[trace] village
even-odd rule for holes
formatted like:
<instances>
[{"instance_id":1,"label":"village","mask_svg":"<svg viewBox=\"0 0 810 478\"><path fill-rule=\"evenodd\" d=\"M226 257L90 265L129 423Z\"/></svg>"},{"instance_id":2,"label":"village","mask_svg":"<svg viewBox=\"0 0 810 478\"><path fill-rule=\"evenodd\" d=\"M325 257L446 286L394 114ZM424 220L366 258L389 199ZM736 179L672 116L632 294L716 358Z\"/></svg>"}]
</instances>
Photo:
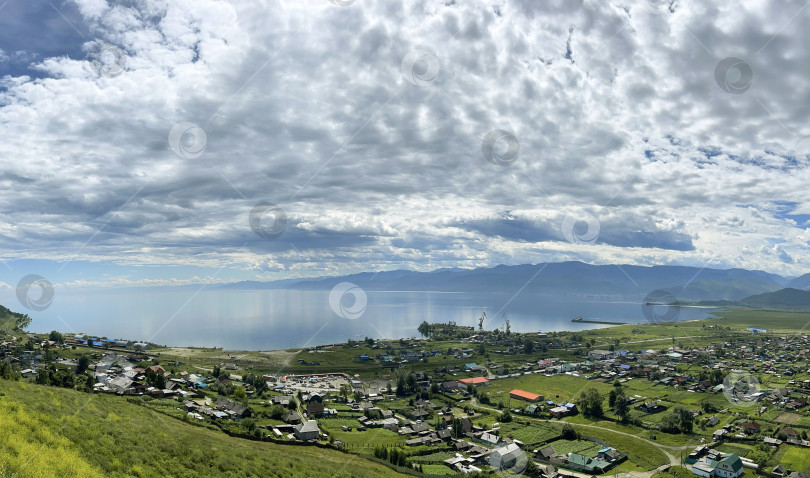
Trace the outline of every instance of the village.
<instances>
[{"instance_id":1,"label":"village","mask_svg":"<svg viewBox=\"0 0 810 478\"><path fill-rule=\"evenodd\" d=\"M164 348L152 344L57 333L8 337L0 345L0 363L18 370L22 379L44 385L73 387L91 393L112 394L182 420L251 439L326 446L412 468L427 475L503 472L537 477L586 476L627 472L666 473L676 468L703 477L771 476L775 478L807 478L807 468L791 468L810 453L808 403L810 384L807 367L810 341L805 334L779 336L762 329L722 333L702 326L705 336L693 341L646 348L604 342L605 348L582 347L578 337L564 334L485 334L466 329L454 340L435 340L427 337L390 341L370 339L302 350L297 356L316 356L320 359L298 359L293 372L263 370L233 354L216 363L180 360ZM337 354L348 366L329 366L325 358Z\"/></svg>"}]
</instances>

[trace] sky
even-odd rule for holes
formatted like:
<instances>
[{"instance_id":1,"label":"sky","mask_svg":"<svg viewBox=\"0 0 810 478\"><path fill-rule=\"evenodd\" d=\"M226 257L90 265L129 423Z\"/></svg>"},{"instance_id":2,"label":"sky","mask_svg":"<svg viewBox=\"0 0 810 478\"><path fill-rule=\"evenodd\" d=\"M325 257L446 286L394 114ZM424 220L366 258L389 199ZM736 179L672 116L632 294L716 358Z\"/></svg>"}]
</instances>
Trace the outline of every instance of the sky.
<instances>
[{"instance_id":1,"label":"sky","mask_svg":"<svg viewBox=\"0 0 810 478\"><path fill-rule=\"evenodd\" d=\"M805 0L693 2L651 0L603 1L312 0L272 1L157 0L0 1L0 285L10 288L33 273L63 288L203 284L244 280L269 280L400 269L427 270L575 260L598 264L662 264L757 269L795 277L808 272L810 145L810 8Z\"/></svg>"}]
</instances>

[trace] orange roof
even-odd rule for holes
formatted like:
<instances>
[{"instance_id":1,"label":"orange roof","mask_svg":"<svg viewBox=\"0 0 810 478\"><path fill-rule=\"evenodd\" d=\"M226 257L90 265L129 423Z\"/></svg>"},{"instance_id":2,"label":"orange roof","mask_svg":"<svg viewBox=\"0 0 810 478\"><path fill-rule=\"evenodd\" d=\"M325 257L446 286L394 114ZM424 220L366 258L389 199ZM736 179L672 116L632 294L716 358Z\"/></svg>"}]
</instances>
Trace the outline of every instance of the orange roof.
<instances>
[{"instance_id":1,"label":"orange roof","mask_svg":"<svg viewBox=\"0 0 810 478\"><path fill-rule=\"evenodd\" d=\"M517 389L510 391L510 395L512 395L532 401L537 400L541 397L540 395L533 393Z\"/></svg>"},{"instance_id":2,"label":"orange roof","mask_svg":"<svg viewBox=\"0 0 810 478\"><path fill-rule=\"evenodd\" d=\"M475 377L471 378L467 378L459 380L457 381L466 385L472 384L476 384L487 383L490 381L487 378L483 377Z\"/></svg>"}]
</instances>

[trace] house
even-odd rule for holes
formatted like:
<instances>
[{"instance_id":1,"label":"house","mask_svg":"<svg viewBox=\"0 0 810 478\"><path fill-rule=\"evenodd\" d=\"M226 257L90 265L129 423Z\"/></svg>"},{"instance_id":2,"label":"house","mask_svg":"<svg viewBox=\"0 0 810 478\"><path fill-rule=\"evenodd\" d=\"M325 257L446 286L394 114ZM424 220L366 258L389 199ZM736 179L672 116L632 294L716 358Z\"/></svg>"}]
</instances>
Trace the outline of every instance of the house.
<instances>
[{"instance_id":1,"label":"house","mask_svg":"<svg viewBox=\"0 0 810 478\"><path fill-rule=\"evenodd\" d=\"M708 455L702 458L691 467L693 474L704 477L737 478L744 472L742 461L737 454L727 454L718 452L711 450Z\"/></svg>"},{"instance_id":2,"label":"house","mask_svg":"<svg viewBox=\"0 0 810 478\"><path fill-rule=\"evenodd\" d=\"M512 443L500 448L494 449L489 456L489 466L495 470L507 470L515 468L521 462L525 463L526 459L524 454L516 444Z\"/></svg>"},{"instance_id":3,"label":"house","mask_svg":"<svg viewBox=\"0 0 810 478\"><path fill-rule=\"evenodd\" d=\"M513 389L515 390L510 391L510 397L512 398L524 400L531 402L537 402L543 400L544 397L541 395L521 390L517 389Z\"/></svg>"},{"instance_id":4,"label":"house","mask_svg":"<svg viewBox=\"0 0 810 478\"><path fill-rule=\"evenodd\" d=\"M798 438L798 434L795 429L788 427L784 427L778 431L777 436L782 439L785 440L795 439Z\"/></svg>"},{"instance_id":5,"label":"house","mask_svg":"<svg viewBox=\"0 0 810 478\"><path fill-rule=\"evenodd\" d=\"M414 420L423 420L429 418L430 414L430 412L429 411L422 408L415 408L410 414L410 418Z\"/></svg>"},{"instance_id":6,"label":"house","mask_svg":"<svg viewBox=\"0 0 810 478\"><path fill-rule=\"evenodd\" d=\"M244 405L233 401L225 397L218 397L216 407L220 409L225 410L236 416L243 418L250 417L252 414L251 410Z\"/></svg>"},{"instance_id":7,"label":"house","mask_svg":"<svg viewBox=\"0 0 810 478\"><path fill-rule=\"evenodd\" d=\"M761 428L760 424L759 424L755 422L748 422L742 425L743 431L747 434L754 434L759 433Z\"/></svg>"},{"instance_id":8,"label":"house","mask_svg":"<svg viewBox=\"0 0 810 478\"><path fill-rule=\"evenodd\" d=\"M667 408L654 401L647 401L635 407L635 409L641 411L645 413L657 413L665 410Z\"/></svg>"},{"instance_id":9,"label":"house","mask_svg":"<svg viewBox=\"0 0 810 478\"><path fill-rule=\"evenodd\" d=\"M536 415L540 412L541 408L541 406L537 404L533 404L529 405L525 408L524 413L528 415Z\"/></svg>"},{"instance_id":10,"label":"house","mask_svg":"<svg viewBox=\"0 0 810 478\"><path fill-rule=\"evenodd\" d=\"M770 476L773 478L784 478L786 474L787 476L787 471L783 465L778 465L771 471Z\"/></svg>"},{"instance_id":11,"label":"house","mask_svg":"<svg viewBox=\"0 0 810 478\"><path fill-rule=\"evenodd\" d=\"M729 454L722 459L717 465L714 475L723 478L738 478L743 472L743 465L741 460L737 454Z\"/></svg>"},{"instance_id":12,"label":"house","mask_svg":"<svg viewBox=\"0 0 810 478\"><path fill-rule=\"evenodd\" d=\"M481 436L480 440L485 444L491 445L492 446L496 445L501 442L500 441L500 437L491 433L487 432L486 432L481 435Z\"/></svg>"},{"instance_id":13,"label":"house","mask_svg":"<svg viewBox=\"0 0 810 478\"><path fill-rule=\"evenodd\" d=\"M459 388L466 389L469 385L480 386L486 386L490 384L490 382L487 378L483 377L475 377L469 378L462 379L458 381L459 385Z\"/></svg>"},{"instance_id":14,"label":"house","mask_svg":"<svg viewBox=\"0 0 810 478\"><path fill-rule=\"evenodd\" d=\"M456 389L460 387L458 381L447 381L441 383L440 386L441 391L451 391Z\"/></svg>"},{"instance_id":15,"label":"house","mask_svg":"<svg viewBox=\"0 0 810 478\"><path fill-rule=\"evenodd\" d=\"M614 352L603 350L593 350L588 353L588 360L595 360L599 361L606 360L610 360L614 358Z\"/></svg>"},{"instance_id":16,"label":"house","mask_svg":"<svg viewBox=\"0 0 810 478\"><path fill-rule=\"evenodd\" d=\"M319 436L320 432L316 420L308 420L305 422L300 424L295 427L294 435L296 439L304 441L313 440L317 440Z\"/></svg>"},{"instance_id":17,"label":"house","mask_svg":"<svg viewBox=\"0 0 810 478\"><path fill-rule=\"evenodd\" d=\"M553 408L549 411L551 416L557 418L566 416L568 414L569 410L567 407L563 406L559 406Z\"/></svg>"},{"instance_id":18,"label":"house","mask_svg":"<svg viewBox=\"0 0 810 478\"><path fill-rule=\"evenodd\" d=\"M538 451L538 458L547 461L549 461L557 454L551 445L549 445L542 448Z\"/></svg>"},{"instance_id":19,"label":"house","mask_svg":"<svg viewBox=\"0 0 810 478\"><path fill-rule=\"evenodd\" d=\"M606 447L598 451L596 458L600 459L609 463L617 462L624 458L626 455L611 447Z\"/></svg>"},{"instance_id":20,"label":"house","mask_svg":"<svg viewBox=\"0 0 810 478\"><path fill-rule=\"evenodd\" d=\"M299 423L303 420L301 416L298 412L292 411L291 411L282 417L282 420L286 423Z\"/></svg>"},{"instance_id":21,"label":"house","mask_svg":"<svg viewBox=\"0 0 810 478\"><path fill-rule=\"evenodd\" d=\"M290 402L290 397L288 396L274 396L273 399L273 403L276 405L288 406Z\"/></svg>"},{"instance_id":22,"label":"house","mask_svg":"<svg viewBox=\"0 0 810 478\"><path fill-rule=\"evenodd\" d=\"M319 402L311 402L306 406L307 417L314 417L318 418L323 417L325 410L324 404Z\"/></svg>"},{"instance_id":23,"label":"house","mask_svg":"<svg viewBox=\"0 0 810 478\"><path fill-rule=\"evenodd\" d=\"M575 453L570 453L568 456L568 464L570 468L576 471L583 471L589 473L603 473L612 466L609 463L597 458L591 458Z\"/></svg>"}]
</instances>

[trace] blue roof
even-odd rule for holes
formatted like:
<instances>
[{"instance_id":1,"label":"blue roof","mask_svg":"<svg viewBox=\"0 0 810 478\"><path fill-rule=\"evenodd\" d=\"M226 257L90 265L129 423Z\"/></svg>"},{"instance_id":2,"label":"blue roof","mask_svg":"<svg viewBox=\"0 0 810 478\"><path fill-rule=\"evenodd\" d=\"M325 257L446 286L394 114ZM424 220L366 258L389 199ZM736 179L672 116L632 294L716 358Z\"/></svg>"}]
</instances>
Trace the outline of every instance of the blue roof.
<instances>
[{"instance_id":1,"label":"blue roof","mask_svg":"<svg viewBox=\"0 0 810 478\"><path fill-rule=\"evenodd\" d=\"M575 404L571 403L566 403L565 406L567 408L571 408L575 407Z\"/></svg>"},{"instance_id":2,"label":"blue roof","mask_svg":"<svg viewBox=\"0 0 810 478\"><path fill-rule=\"evenodd\" d=\"M465 368L466 367L470 368L477 367L477 364L475 363L469 363L465 364Z\"/></svg>"},{"instance_id":3,"label":"blue roof","mask_svg":"<svg viewBox=\"0 0 810 478\"><path fill-rule=\"evenodd\" d=\"M547 401L546 404L550 405L554 405L554 402L552 401Z\"/></svg>"},{"instance_id":4,"label":"blue roof","mask_svg":"<svg viewBox=\"0 0 810 478\"><path fill-rule=\"evenodd\" d=\"M631 368L630 365L625 364L621 364L620 367L620 368L625 369L629 369Z\"/></svg>"}]
</instances>

